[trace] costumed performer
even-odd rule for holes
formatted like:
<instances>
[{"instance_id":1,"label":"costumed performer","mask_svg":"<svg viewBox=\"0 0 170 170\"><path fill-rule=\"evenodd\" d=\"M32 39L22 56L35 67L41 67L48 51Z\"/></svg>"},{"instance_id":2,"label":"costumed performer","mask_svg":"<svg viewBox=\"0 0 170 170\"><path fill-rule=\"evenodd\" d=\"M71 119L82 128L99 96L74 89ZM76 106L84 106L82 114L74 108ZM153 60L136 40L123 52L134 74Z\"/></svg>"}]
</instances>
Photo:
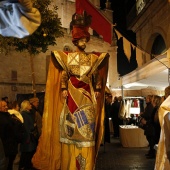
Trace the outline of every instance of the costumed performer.
<instances>
[{"instance_id":1,"label":"costumed performer","mask_svg":"<svg viewBox=\"0 0 170 170\"><path fill-rule=\"evenodd\" d=\"M84 12L83 14L77 14L73 15L72 22L73 27L72 34L72 41L76 47L76 51L74 52L52 51L52 60L50 64L47 82L46 86L45 103L43 118L42 134L40 138L36 153L34 155L32 161L35 168L42 170L76 170L93 170L95 167L96 156L102 140L103 135L104 115L104 96L108 67L108 59L109 55L106 53L85 53L86 43L91 39L88 30L90 23L91 17Z\"/></svg>"},{"instance_id":2,"label":"costumed performer","mask_svg":"<svg viewBox=\"0 0 170 170\"><path fill-rule=\"evenodd\" d=\"M169 170L170 168L170 86L169 86L165 88L165 100L161 105L158 112L159 120L161 128L160 138L159 140L157 152L156 156L155 169L156 170Z\"/></svg>"},{"instance_id":3,"label":"costumed performer","mask_svg":"<svg viewBox=\"0 0 170 170\"><path fill-rule=\"evenodd\" d=\"M33 5L31 0L0 0L0 34L5 37L11 37L22 38L30 35L38 28L41 23L41 16L39 11L35 8L33 8Z\"/></svg>"}]
</instances>

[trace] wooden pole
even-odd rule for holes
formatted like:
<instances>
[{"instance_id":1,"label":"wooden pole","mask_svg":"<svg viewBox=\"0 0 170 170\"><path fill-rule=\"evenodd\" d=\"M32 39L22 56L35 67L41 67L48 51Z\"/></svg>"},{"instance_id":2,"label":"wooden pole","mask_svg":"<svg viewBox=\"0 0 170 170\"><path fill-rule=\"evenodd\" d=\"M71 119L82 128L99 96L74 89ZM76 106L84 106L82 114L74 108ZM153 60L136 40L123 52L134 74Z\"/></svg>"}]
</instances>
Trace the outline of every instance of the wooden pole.
<instances>
[{"instance_id":1,"label":"wooden pole","mask_svg":"<svg viewBox=\"0 0 170 170\"><path fill-rule=\"evenodd\" d=\"M36 93L35 84L35 77L34 66L33 59L33 55L30 55L30 59L31 69L32 83L32 89L34 96L35 97L36 97Z\"/></svg>"}]
</instances>

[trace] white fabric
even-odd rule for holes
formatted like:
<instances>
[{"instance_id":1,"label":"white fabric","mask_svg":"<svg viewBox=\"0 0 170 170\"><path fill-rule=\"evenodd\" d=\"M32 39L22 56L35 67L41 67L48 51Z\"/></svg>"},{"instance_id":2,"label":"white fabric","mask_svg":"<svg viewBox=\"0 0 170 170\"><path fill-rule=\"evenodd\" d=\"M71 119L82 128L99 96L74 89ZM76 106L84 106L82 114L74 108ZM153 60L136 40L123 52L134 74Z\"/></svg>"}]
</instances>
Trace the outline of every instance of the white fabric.
<instances>
[{"instance_id":1,"label":"white fabric","mask_svg":"<svg viewBox=\"0 0 170 170\"><path fill-rule=\"evenodd\" d=\"M22 38L27 36L31 34L37 29L41 22L41 16L39 12L36 8L31 8L31 1L29 0L22 0L24 1L20 4L21 3L12 3L5 1L1 1L0 4L0 34L5 37L11 37Z\"/></svg>"},{"instance_id":2,"label":"white fabric","mask_svg":"<svg viewBox=\"0 0 170 170\"><path fill-rule=\"evenodd\" d=\"M127 100L125 105L126 111L126 118L130 118L131 117L130 114L131 114L130 111L132 100Z\"/></svg>"},{"instance_id":3,"label":"white fabric","mask_svg":"<svg viewBox=\"0 0 170 170\"><path fill-rule=\"evenodd\" d=\"M11 115L14 114L23 124L24 122L22 115L21 115L19 111L18 113L18 111L13 109L9 109L8 111Z\"/></svg>"}]
</instances>

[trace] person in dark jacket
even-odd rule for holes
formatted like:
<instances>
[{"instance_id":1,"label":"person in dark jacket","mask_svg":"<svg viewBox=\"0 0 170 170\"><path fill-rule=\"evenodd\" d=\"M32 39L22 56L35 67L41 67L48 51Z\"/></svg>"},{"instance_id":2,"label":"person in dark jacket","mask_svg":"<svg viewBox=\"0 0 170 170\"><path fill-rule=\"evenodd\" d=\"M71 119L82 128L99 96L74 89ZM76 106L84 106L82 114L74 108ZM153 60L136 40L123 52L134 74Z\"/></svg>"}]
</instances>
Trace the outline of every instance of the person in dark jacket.
<instances>
[{"instance_id":1,"label":"person in dark jacket","mask_svg":"<svg viewBox=\"0 0 170 170\"><path fill-rule=\"evenodd\" d=\"M152 95L148 95L146 98L146 106L143 113L142 112L141 117L145 119L147 121L151 119L151 115L153 110L152 100L153 96Z\"/></svg>"},{"instance_id":2,"label":"person in dark jacket","mask_svg":"<svg viewBox=\"0 0 170 170\"><path fill-rule=\"evenodd\" d=\"M115 95L114 100L111 106L111 115L113 126L114 132L114 136L115 138L119 137L119 128L120 122L119 115L120 103L118 99L118 96L117 98Z\"/></svg>"},{"instance_id":3,"label":"person in dark jacket","mask_svg":"<svg viewBox=\"0 0 170 170\"><path fill-rule=\"evenodd\" d=\"M13 164L11 161L9 161L12 156L16 154L17 146L14 144L16 143L15 128L14 123L12 119L10 114L8 112L8 107L6 102L4 101L0 101L0 137L2 141L4 149L6 160L6 162L7 170L12 170Z\"/></svg>"},{"instance_id":4,"label":"person in dark jacket","mask_svg":"<svg viewBox=\"0 0 170 170\"><path fill-rule=\"evenodd\" d=\"M34 137L34 133L33 135L34 129L34 119L32 114L30 110L33 108L28 100L24 100L21 104L21 114L24 120L24 125L26 132L25 140L22 142L20 147L21 151L21 155L19 165L19 170L23 170L21 169L27 170L31 170L33 168L32 165L31 159L35 152L37 145L37 143Z\"/></svg>"},{"instance_id":5,"label":"person in dark jacket","mask_svg":"<svg viewBox=\"0 0 170 170\"><path fill-rule=\"evenodd\" d=\"M111 108L112 96L111 94L107 93L105 95L105 125L104 138L104 142L106 142L110 143L110 132L109 121Z\"/></svg>"},{"instance_id":6,"label":"person in dark jacket","mask_svg":"<svg viewBox=\"0 0 170 170\"><path fill-rule=\"evenodd\" d=\"M29 101L32 106L31 112L32 112L34 120L35 120L35 123L37 127L38 133L37 131L38 138L41 134L42 126L42 118L39 109L38 111L39 103L39 99L36 97L32 97L34 98L29 99Z\"/></svg>"},{"instance_id":7,"label":"person in dark jacket","mask_svg":"<svg viewBox=\"0 0 170 170\"><path fill-rule=\"evenodd\" d=\"M1 138L0 139L0 170L5 170L6 168L6 160L4 151L3 144Z\"/></svg>"},{"instance_id":8,"label":"person in dark jacket","mask_svg":"<svg viewBox=\"0 0 170 170\"><path fill-rule=\"evenodd\" d=\"M148 141L149 145L149 150L147 154L144 155L148 158L155 158L154 141L155 143L155 131L154 126L152 122L153 122L153 114L155 114L154 111L155 113L154 107L152 102L153 96L149 95L146 98L146 106L144 112L141 116L140 122L142 123L144 131L144 135L145 135ZM155 109L157 109L156 106Z\"/></svg>"},{"instance_id":9,"label":"person in dark jacket","mask_svg":"<svg viewBox=\"0 0 170 170\"><path fill-rule=\"evenodd\" d=\"M17 101L13 101L8 104L8 109L9 107L8 111L10 114L13 121L14 127L13 125L15 132L15 139L16 139L14 143L12 144L17 146L15 147L16 149L14 153L13 151L13 156L12 154L9 158L10 165L13 165L15 159L17 154L19 155L20 154L19 145L22 141L23 142L25 134L25 130L23 122L23 118L19 111L19 105Z\"/></svg>"}]
</instances>

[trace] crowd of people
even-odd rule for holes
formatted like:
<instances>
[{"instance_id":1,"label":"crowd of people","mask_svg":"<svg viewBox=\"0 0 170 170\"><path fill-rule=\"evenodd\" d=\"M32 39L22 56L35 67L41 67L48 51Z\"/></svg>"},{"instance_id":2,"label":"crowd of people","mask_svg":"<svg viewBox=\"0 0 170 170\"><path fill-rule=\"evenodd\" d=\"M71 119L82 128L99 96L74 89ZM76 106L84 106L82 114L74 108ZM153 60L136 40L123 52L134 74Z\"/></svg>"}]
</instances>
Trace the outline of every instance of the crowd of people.
<instances>
[{"instance_id":1,"label":"crowd of people","mask_svg":"<svg viewBox=\"0 0 170 170\"><path fill-rule=\"evenodd\" d=\"M140 113L136 115L132 114L128 117L125 112L129 112L125 109L124 110L125 101L123 101L121 96L117 97L116 95L112 101L112 95L106 93L105 98L105 120L106 118L105 122L105 134L104 138L106 142L110 142L110 135L107 135L110 133L110 129L108 129L109 119L110 118L112 119L113 129L113 137L115 138L119 137L119 125L134 125L138 126L144 130L144 134L149 144L149 149L148 153L145 154L146 158L156 158L156 153L155 146L159 143L161 128L159 119L158 114L159 109L162 103L166 98L165 96L161 97L157 95L149 95L145 98L141 100L143 102L138 102L138 103L142 103L142 108ZM139 105L136 107L141 107L141 104L137 104ZM136 100L137 99L133 99L133 101Z\"/></svg>"},{"instance_id":2,"label":"crowd of people","mask_svg":"<svg viewBox=\"0 0 170 170\"><path fill-rule=\"evenodd\" d=\"M13 170L14 159L15 160L18 156L19 158L19 170L29 170L33 168L31 160L34 153L35 153L38 142L38 139L41 133L41 129L42 125L41 115L38 109L39 101L40 100L36 97L30 98L29 100L25 100L20 103L16 102L18 101L9 102L7 96L0 101L0 157L0 169L3 170Z\"/></svg>"},{"instance_id":3,"label":"crowd of people","mask_svg":"<svg viewBox=\"0 0 170 170\"><path fill-rule=\"evenodd\" d=\"M38 143L38 140L41 134L42 126L41 114L38 109L39 101L37 97L30 98L29 100L23 100L20 104L16 101L10 102L8 101L8 97L4 97L0 102L0 165L0 170L12 170L13 168L14 161L19 154L19 170L28 170L33 169L32 159L34 154L35 154ZM162 103L167 97L170 93L170 89L166 90L166 96L161 97L157 95L148 95L145 100L146 104L145 110L139 114L138 118L139 122L138 126L144 130L144 134L149 144L149 152L144 155L148 158L156 158L156 152L154 146L159 143L161 131L161 127L159 117L159 109ZM112 118L113 128L114 132L113 137L119 137L119 125L124 124L122 117L121 118L120 113L122 101L122 96L114 97L112 102L112 95L108 93L105 93L105 125L104 142L110 142L110 133L109 118Z\"/></svg>"},{"instance_id":4,"label":"crowd of people","mask_svg":"<svg viewBox=\"0 0 170 170\"><path fill-rule=\"evenodd\" d=\"M13 170L13 163L16 157L16 155L20 153L19 169L30 169L32 166L31 160L32 156L35 151L37 144L38 137L40 136L41 130L41 118L40 114L37 109L38 102L38 98L33 98L29 100L24 100L21 104L16 101L10 102L8 101L8 97L3 97L0 101L0 170ZM0 2L0 14L1 18L0 21L1 25L0 34L4 37L8 37L23 38L28 36L34 33L41 24L41 15L38 9L34 8L32 1L28 0L5 0Z\"/></svg>"}]
</instances>

